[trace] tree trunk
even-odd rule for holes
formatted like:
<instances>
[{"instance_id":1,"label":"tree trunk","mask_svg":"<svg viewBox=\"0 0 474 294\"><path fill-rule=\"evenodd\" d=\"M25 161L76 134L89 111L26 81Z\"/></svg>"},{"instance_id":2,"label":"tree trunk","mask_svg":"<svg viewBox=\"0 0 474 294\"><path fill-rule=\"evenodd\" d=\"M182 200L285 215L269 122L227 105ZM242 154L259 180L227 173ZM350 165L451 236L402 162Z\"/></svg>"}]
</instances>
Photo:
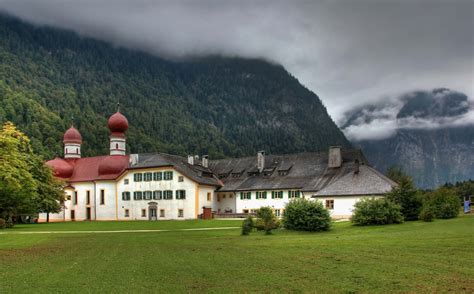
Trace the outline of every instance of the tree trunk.
<instances>
[{"instance_id":1,"label":"tree trunk","mask_svg":"<svg viewBox=\"0 0 474 294\"><path fill-rule=\"evenodd\" d=\"M47 215L46 222L49 223L49 212L47 212Z\"/></svg>"}]
</instances>

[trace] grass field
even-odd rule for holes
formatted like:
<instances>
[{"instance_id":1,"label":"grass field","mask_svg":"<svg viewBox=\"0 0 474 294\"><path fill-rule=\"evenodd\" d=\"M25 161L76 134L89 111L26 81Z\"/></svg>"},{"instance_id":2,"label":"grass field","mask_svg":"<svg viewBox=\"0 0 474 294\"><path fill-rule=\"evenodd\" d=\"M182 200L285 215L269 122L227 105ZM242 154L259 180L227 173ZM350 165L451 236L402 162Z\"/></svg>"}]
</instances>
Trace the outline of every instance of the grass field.
<instances>
[{"instance_id":1,"label":"grass field","mask_svg":"<svg viewBox=\"0 0 474 294\"><path fill-rule=\"evenodd\" d=\"M474 216L463 216L453 220L437 220L433 223L409 222L404 224L376 227L355 227L348 223L335 223L332 231L325 233L302 233L279 230L269 237L257 232L249 236L240 236L240 229L183 231L188 228L227 227L239 226L242 221L178 221L156 222L86 222L28 225L20 225L10 230L3 230L0 236L0 293L39 292L249 292L309 292L332 293L399 292L424 293L474 293ZM27 232L67 231L142 230L171 230L159 232L82 233L66 234L23 234Z\"/></svg>"}]
</instances>

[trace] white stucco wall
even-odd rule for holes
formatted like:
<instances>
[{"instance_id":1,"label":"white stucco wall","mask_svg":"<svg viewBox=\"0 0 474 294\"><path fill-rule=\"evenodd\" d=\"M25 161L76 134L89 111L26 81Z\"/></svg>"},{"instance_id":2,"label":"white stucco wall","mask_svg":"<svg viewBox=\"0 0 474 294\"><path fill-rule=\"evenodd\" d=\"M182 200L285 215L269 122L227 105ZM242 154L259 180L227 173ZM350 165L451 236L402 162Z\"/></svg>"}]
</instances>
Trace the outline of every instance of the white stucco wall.
<instances>
[{"instance_id":1,"label":"white stucco wall","mask_svg":"<svg viewBox=\"0 0 474 294\"><path fill-rule=\"evenodd\" d=\"M153 202L157 203L157 220L178 219L194 219L196 214L196 194L197 184L182 174L172 168L148 168L150 169L130 170L117 181L118 195L118 218L121 220L149 220L149 203ZM173 191L173 200L133 200L133 192L138 191L154 191L156 190L162 191L169 190ZM173 171L173 180L150 181L134 182L134 174L148 172L163 172L166 171ZM176 198L176 190L186 190L186 199L182 200ZM127 191L132 195L130 201L122 201L122 192ZM183 208L184 217L178 217L178 210ZM165 217L160 217L160 210L165 209ZM125 209L129 209L129 217L125 217ZM142 209L146 209L146 216L142 216ZM183 181L179 182L179 176L183 176ZM124 183L127 178L130 184Z\"/></svg>"},{"instance_id":2,"label":"white stucco wall","mask_svg":"<svg viewBox=\"0 0 474 294\"><path fill-rule=\"evenodd\" d=\"M329 210L332 217L337 219L340 218L349 218L353 213L355 203L359 201L364 198L381 198L384 196L340 196L328 197L316 197L311 199L318 200L322 202L325 207L326 203L326 200L334 200L334 209Z\"/></svg>"},{"instance_id":3,"label":"white stucco wall","mask_svg":"<svg viewBox=\"0 0 474 294\"><path fill-rule=\"evenodd\" d=\"M219 213L225 213L227 209L227 211L231 211L232 213L236 213L236 199L238 194L236 194L233 192L228 192L222 193L224 192L220 192L216 194L216 212Z\"/></svg>"},{"instance_id":4,"label":"white stucco wall","mask_svg":"<svg viewBox=\"0 0 474 294\"><path fill-rule=\"evenodd\" d=\"M240 192L236 193L236 213L242 213L246 210L252 211L260 208L261 207L268 206L274 209L279 209L282 215L284 209L286 205L290 200L288 197L288 190L277 190L279 191L283 191L283 199L272 199L272 191L267 189L267 199L256 199L256 191L251 191L251 200L246 199L242 200L240 198ZM304 197L303 193L301 193L300 197Z\"/></svg>"}]
</instances>

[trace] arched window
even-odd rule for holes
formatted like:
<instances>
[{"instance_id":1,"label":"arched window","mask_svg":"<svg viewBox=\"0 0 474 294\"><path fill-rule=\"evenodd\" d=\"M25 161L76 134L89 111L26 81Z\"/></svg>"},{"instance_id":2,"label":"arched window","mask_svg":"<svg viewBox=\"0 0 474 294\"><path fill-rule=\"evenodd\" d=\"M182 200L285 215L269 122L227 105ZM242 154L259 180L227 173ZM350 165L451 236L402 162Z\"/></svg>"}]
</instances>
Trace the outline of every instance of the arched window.
<instances>
[{"instance_id":1,"label":"arched window","mask_svg":"<svg viewBox=\"0 0 474 294\"><path fill-rule=\"evenodd\" d=\"M76 154L79 154L79 150L80 149L76 148Z\"/></svg>"},{"instance_id":2,"label":"arched window","mask_svg":"<svg viewBox=\"0 0 474 294\"><path fill-rule=\"evenodd\" d=\"M119 149L119 145L120 144L116 143L116 149Z\"/></svg>"}]
</instances>

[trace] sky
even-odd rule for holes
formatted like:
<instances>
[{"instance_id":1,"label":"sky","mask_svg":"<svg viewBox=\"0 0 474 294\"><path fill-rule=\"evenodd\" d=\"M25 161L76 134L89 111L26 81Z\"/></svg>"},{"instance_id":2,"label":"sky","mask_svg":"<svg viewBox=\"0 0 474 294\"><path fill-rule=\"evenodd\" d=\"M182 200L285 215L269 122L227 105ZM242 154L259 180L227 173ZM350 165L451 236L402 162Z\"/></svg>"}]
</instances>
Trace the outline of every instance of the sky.
<instances>
[{"instance_id":1,"label":"sky","mask_svg":"<svg viewBox=\"0 0 474 294\"><path fill-rule=\"evenodd\" d=\"M444 87L466 94L470 102L474 101L474 0L348 0L304 1L295 0L281 1L260 0L252 1L202 0L187 1L115 0L0 0L0 10L11 14L38 25L46 25L73 30L82 35L110 42L118 46L142 50L166 58L181 58L214 54L245 57L262 58L281 64L304 85L319 96L338 125L344 125L348 113L367 104L382 104L386 101L400 101L408 92ZM356 130L351 136L358 138Z\"/></svg>"}]
</instances>

